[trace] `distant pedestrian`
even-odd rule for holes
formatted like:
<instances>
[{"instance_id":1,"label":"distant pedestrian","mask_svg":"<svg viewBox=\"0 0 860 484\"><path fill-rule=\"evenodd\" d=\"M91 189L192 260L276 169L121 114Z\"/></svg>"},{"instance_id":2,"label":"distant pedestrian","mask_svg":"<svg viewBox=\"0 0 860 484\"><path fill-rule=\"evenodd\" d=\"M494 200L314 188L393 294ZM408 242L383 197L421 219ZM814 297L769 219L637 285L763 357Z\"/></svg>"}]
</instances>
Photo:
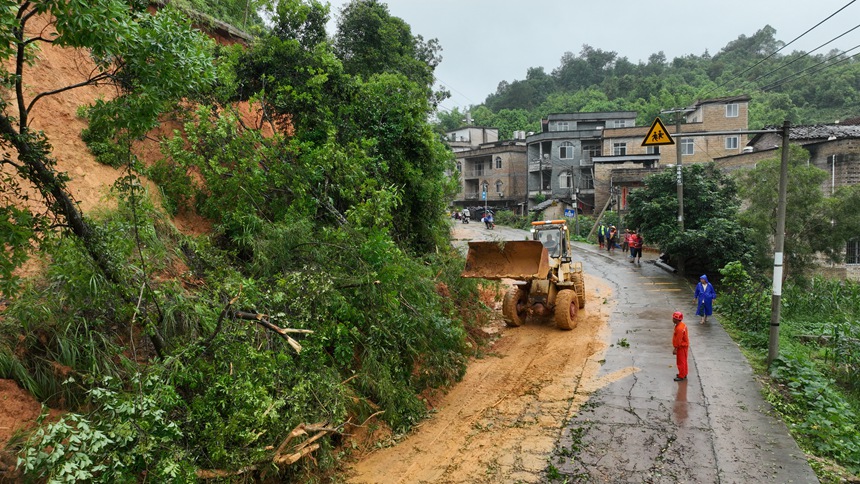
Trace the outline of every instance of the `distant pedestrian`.
<instances>
[{"instance_id":1,"label":"distant pedestrian","mask_svg":"<svg viewBox=\"0 0 860 484\"><path fill-rule=\"evenodd\" d=\"M673 355L676 355L676 361L678 372L673 381L681 381L686 380L688 373L688 360L689 338L686 324L683 321L683 313L676 311L672 316L674 325L673 344Z\"/></svg>"},{"instance_id":2,"label":"distant pedestrian","mask_svg":"<svg viewBox=\"0 0 860 484\"><path fill-rule=\"evenodd\" d=\"M606 243L607 249L610 254L614 253L614 249L616 248L617 244L618 233L616 227L611 225L609 228L609 232L606 238Z\"/></svg>"},{"instance_id":3,"label":"distant pedestrian","mask_svg":"<svg viewBox=\"0 0 860 484\"><path fill-rule=\"evenodd\" d=\"M598 236L599 248L602 249L604 248L605 239L608 233L608 229L605 224L601 223L598 228L597 232Z\"/></svg>"},{"instance_id":4,"label":"distant pedestrian","mask_svg":"<svg viewBox=\"0 0 860 484\"><path fill-rule=\"evenodd\" d=\"M636 230L631 231L629 244L630 246L630 262L633 263L634 262L639 263L641 259L642 252L643 240L642 236L638 234Z\"/></svg>"},{"instance_id":5,"label":"distant pedestrian","mask_svg":"<svg viewBox=\"0 0 860 484\"><path fill-rule=\"evenodd\" d=\"M707 322L707 318L713 314L713 302L717 296L715 290L708 280L707 276L703 274L700 278L695 290L694 296L696 300L697 308L696 315L701 317L700 325Z\"/></svg>"},{"instance_id":6,"label":"distant pedestrian","mask_svg":"<svg viewBox=\"0 0 860 484\"><path fill-rule=\"evenodd\" d=\"M623 234L622 247L622 251L626 253L629 251L630 245L630 238L631 232L629 229L625 228L625 233Z\"/></svg>"}]
</instances>

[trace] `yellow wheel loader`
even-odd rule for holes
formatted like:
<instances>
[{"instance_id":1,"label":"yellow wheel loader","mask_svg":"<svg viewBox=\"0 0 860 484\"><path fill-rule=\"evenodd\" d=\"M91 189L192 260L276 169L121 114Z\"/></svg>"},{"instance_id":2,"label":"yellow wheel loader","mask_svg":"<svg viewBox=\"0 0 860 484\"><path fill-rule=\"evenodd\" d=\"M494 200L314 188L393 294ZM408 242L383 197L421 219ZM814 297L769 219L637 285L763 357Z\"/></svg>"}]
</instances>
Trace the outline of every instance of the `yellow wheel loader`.
<instances>
[{"instance_id":1,"label":"yellow wheel loader","mask_svg":"<svg viewBox=\"0 0 860 484\"><path fill-rule=\"evenodd\" d=\"M460 276L468 278L481 278L493 280L512 279L516 281L511 289L506 293L503 303L503 316L508 326L521 326L529 314L547 317L552 315L559 329L569 330L575 328L578 310L585 307L585 288L581 262L572 262L569 232L565 219L532 222L532 240L519 241L469 242L465 268Z\"/></svg>"}]
</instances>

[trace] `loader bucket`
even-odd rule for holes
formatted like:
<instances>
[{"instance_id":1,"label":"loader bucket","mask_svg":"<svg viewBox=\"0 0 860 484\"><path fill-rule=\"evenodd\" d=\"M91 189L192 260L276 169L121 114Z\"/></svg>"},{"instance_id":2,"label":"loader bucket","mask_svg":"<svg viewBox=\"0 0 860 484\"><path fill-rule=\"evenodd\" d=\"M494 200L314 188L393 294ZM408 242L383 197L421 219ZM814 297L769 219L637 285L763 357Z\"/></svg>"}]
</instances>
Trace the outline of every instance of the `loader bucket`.
<instances>
[{"instance_id":1,"label":"loader bucket","mask_svg":"<svg viewBox=\"0 0 860 484\"><path fill-rule=\"evenodd\" d=\"M528 281L536 279L545 279L549 271L549 263L548 252L540 241L523 241L491 242L469 242L465 268L460 277L469 278L480 278L496 280L505 278Z\"/></svg>"}]
</instances>

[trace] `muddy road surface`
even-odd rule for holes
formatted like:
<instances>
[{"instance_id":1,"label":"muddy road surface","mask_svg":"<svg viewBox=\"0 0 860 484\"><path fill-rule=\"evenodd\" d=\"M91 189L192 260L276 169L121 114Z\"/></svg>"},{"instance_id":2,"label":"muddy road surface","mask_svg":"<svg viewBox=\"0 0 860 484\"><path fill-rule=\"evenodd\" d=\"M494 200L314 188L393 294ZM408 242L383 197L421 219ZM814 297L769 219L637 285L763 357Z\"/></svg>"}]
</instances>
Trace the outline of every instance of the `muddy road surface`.
<instances>
[{"instance_id":1,"label":"muddy road surface","mask_svg":"<svg viewBox=\"0 0 860 484\"><path fill-rule=\"evenodd\" d=\"M499 327L500 337L483 358L472 361L463 380L451 389L438 403L433 414L407 437L395 445L372 452L351 468L349 483L443 483L538 482L544 479L549 459L565 425L593 388L605 347L610 292L600 279L589 277L586 269L587 304L580 312L576 329L569 331L558 330L551 321L529 320L520 328L506 328L501 321L501 298L497 304ZM457 223L452 227L456 245L463 248L468 240L523 240L528 232L502 227L489 231L481 224L474 223L466 225Z\"/></svg>"}]
</instances>

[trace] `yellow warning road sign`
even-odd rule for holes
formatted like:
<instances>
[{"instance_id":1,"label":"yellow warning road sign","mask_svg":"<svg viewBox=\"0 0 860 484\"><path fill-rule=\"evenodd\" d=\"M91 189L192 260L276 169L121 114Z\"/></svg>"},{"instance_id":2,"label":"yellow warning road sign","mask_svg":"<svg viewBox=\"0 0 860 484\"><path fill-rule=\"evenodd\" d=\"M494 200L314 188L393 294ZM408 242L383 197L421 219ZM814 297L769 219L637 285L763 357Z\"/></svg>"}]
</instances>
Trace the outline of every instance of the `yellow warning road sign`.
<instances>
[{"instance_id":1,"label":"yellow warning road sign","mask_svg":"<svg viewBox=\"0 0 860 484\"><path fill-rule=\"evenodd\" d=\"M651 127L643 141L641 146L670 145L676 144L667 131L661 120L657 117L653 122Z\"/></svg>"}]
</instances>

